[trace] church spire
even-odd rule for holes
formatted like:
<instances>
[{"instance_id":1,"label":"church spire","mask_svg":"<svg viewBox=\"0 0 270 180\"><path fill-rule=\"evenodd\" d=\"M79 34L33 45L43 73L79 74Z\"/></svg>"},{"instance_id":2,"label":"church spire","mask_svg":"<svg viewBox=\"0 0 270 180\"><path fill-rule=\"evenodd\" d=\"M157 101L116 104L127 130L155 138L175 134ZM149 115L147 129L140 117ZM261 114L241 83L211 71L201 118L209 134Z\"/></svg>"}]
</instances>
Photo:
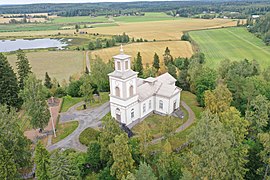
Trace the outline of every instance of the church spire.
<instances>
[{"instance_id":1,"label":"church spire","mask_svg":"<svg viewBox=\"0 0 270 180\"><path fill-rule=\"evenodd\" d=\"M120 50L120 54L124 54L124 52L122 44L121 43Z\"/></svg>"}]
</instances>

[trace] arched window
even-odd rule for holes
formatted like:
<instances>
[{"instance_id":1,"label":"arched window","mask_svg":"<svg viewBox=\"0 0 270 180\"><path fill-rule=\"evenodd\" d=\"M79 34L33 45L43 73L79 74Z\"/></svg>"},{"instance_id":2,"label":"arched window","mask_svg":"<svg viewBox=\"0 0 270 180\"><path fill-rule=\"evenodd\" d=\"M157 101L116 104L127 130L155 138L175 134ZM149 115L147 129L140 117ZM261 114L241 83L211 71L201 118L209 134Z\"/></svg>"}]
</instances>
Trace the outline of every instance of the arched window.
<instances>
[{"instance_id":1,"label":"arched window","mask_svg":"<svg viewBox=\"0 0 270 180\"><path fill-rule=\"evenodd\" d=\"M151 100L149 100L149 109L151 109L151 104L152 106Z\"/></svg>"},{"instance_id":2,"label":"arched window","mask_svg":"<svg viewBox=\"0 0 270 180\"><path fill-rule=\"evenodd\" d=\"M162 109L163 109L163 101L161 99L159 102L159 108Z\"/></svg>"},{"instance_id":3,"label":"arched window","mask_svg":"<svg viewBox=\"0 0 270 180\"><path fill-rule=\"evenodd\" d=\"M144 102L143 107L143 113L147 112L146 111L146 104Z\"/></svg>"},{"instance_id":4,"label":"arched window","mask_svg":"<svg viewBox=\"0 0 270 180\"><path fill-rule=\"evenodd\" d=\"M117 119L120 123L121 121L121 113L119 108L117 108L115 112L116 116L116 121Z\"/></svg>"},{"instance_id":5,"label":"arched window","mask_svg":"<svg viewBox=\"0 0 270 180\"><path fill-rule=\"evenodd\" d=\"M134 95L134 91L133 93L134 89L132 84L129 89L129 91L130 97Z\"/></svg>"},{"instance_id":6,"label":"arched window","mask_svg":"<svg viewBox=\"0 0 270 180\"><path fill-rule=\"evenodd\" d=\"M115 87L115 96L120 97L120 88L119 87Z\"/></svg>"},{"instance_id":7,"label":"arched window","mask_svg":"<svg viewBox=\"0 0 270 180\"><path fill-rule=\"evenodd\" d=\"M125 61L125 70L128 70L128 61Z\"/></svg>"},{"instance_id":8,"label":"arched window","mask_svg":"<svg viewBox=\"0 0 270 180\"><path fill-rule=\"evenodd\" d=\"M131 109L131 118L134 118L134 109Z\"/></svg>"},{"instance_id":9,"label":"arched window","mask_svg":"<svg viewBox=\"0 0 270 180\"><path fill-rule=\"evenodd\" d=\"M120 72L121 68L121 64L118 60L117 62L117 68Z\"/></svg>"}]
</instances>

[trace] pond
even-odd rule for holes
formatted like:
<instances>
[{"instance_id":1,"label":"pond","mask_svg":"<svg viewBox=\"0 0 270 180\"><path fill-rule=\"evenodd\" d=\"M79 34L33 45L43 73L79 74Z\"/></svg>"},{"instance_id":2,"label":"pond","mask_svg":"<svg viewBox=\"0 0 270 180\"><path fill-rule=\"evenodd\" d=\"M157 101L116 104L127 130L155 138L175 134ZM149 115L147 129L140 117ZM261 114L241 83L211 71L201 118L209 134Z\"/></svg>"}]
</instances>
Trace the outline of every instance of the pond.
<instances>
[{"instance_id":1,"label":"pond","mask_svg":"<svg viewBox=\"0 0 270 180\"><path fill-rule=\"evenodd\" d=\"M51 48L55 48L62 49L66 46L69 45L61 39L55 39L45 38L43 39L38 39L28 40L24 39L8 40L0 40L0 52L8 52L15 51L19 49L24 49L24 50L28 49L32 49Z\"/></svg>"}]
</instances>

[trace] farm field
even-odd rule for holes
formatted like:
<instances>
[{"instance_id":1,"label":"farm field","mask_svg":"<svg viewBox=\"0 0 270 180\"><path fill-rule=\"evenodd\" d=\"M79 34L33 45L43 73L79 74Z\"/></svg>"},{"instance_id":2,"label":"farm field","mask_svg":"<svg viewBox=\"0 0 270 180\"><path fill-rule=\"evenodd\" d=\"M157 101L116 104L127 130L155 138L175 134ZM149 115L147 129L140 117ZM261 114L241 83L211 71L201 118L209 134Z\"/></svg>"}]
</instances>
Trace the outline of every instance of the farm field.
<instances>
[{"instance_id":1,"label":"farm field","mask_svg":"<svg viewBox=\"0 0 270 180\"><path fill-rule=\"evenodd\" d=\"M236 26L236 21L225 19L216 19L208 20L202 19L180 18L175 18L175 20L169 20L157 21L135 22L130 23L125 22L130 18L130 22L134 18L141 18L139 17L118 17L121 18L127 18L126 20L122 20L123 22L106 23L105 27L100 23L95 27L94 23L93 25L94 28L84 28L80 31L86 31L89 33L96 33L110 35L114 35L121 34L124 32L130 36L136 38L141 38L149 40L157 39L156 40L180 39L183 31L211 28L230 26ZM44 35L51 36L58 35L58 33L65 34L74 34L75 29L69 29L67 30L61 29L60 24L54 23L48 24L41 24L36 26L35 28L30 26L22 25L20 32L2 32L8 30L1 30L0 37L14 37L29 36L27 37L46 36ZM8 31L11 29L18 29L14 26L15 27L8 26L4 28L9 28ZM67 26L67 22L65 26Z\"/></svg>"},{"instance_id":2,"label":"farm field","mask_svg":"<svg viewBox=\"0 0 270 180\"><path fill-rule=\"evenodd\" d=\"M128 23L137 22L141 22L156 21L173 20L179 19L179 17L175 18L166 14L167 13L159 12L153 12L149 13L145 13L145 15L143 16L125 16L113 17L113 20L117 22L123 22Z\"/></svg>"},{"instance_id":3,"label":"farm field","mask_svg":"<svg viewBox=\"0 0 270 180\"><path fill-rule=\"evenodd\" d=\"M162 41L160 42L150 42L134 43L126 45L123 46L123 47L125 54L131 55L133 59L137 54L139 52L141 53L143 64L147 63L152 64L153 58L155 52L159 55L161 63L162 61L164 52L166 47L169 47L172 56L175 57L191 57L193 53L192 47L190 43L185 41ZM119 54L119 47L112 47L114 48L99 49L101 50L92 51L91 56L92 60L93 59L97 56L98 56L105 61L112 59L112 56Z\"/></svg>"},{"instance_id":4,"label":"farm field","mask_svg":"<svg viewBox=\"0 0 270 180\"><path fill-rule=\"evenodd\" d=\"M63 79L68 80L71 75L81 73L84 69L84 60L85 56L83 52L75 51L42 51L38 52L34 52L26 53L27 56L30 62L32 69L32 71L36 74L39 79L44 80L45 74L48 71L49 75L52 79L55 78L61 83ZM11 55L6 56L16 72L16 64L17 59L15 54Z\"/></svg>"},{"instance_id":5,"label":"farm field","mask_svg":"<svg viewBox=\"0 0 270 180\"><path fill-rule=\"evenodd\" d=\"M198 45L201 51L201 52L205 53L206 57L206 61L209 66L214 68L218 66L220 61L225 59L229 59L233 61L241 60L245 59L251 60L255 59L259 62L262 67L269 66L270 64L270 46L266 46L262 41L262 40L250 33L244 28L224 28L222 29L209 30L197 31L193 31L189 33L192 38Z\"/></svg>"}]
</instances>

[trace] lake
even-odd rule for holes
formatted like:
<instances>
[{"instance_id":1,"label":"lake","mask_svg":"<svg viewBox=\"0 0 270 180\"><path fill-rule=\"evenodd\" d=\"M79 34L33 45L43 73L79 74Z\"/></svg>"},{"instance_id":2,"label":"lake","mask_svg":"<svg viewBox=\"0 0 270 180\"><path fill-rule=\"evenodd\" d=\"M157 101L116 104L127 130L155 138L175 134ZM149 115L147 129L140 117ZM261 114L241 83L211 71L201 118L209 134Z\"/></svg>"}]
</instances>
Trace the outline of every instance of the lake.
<instances>
[{"instance_id":1,"label":"lake","mask_svg":"<svg viewBox=\"0 0 270 180\"><path fill-rule=\"evenodd\" d=\"M58 39L43 38L45 39L38 39L28 40L24 39L8 40L0 40L0 52L6 52L15 51L19 49L34 49L49 48L53 48L64 49L62 48L66 46L69 45L62 40Z\"/></svg>"}]
</instances>

